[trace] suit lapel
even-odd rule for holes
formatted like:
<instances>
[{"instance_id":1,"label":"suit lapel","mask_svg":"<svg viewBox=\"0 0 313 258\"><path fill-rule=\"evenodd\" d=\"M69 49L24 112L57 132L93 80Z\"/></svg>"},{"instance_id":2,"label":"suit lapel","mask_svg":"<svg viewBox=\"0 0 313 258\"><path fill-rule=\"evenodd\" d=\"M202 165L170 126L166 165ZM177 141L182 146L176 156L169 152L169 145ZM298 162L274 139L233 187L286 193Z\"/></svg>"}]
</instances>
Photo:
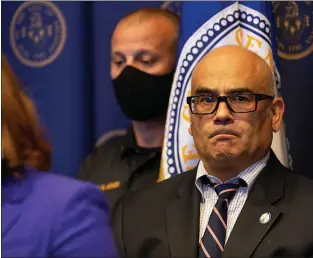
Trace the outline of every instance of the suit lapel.
<instances>
[{"instance_id":1,"label":"suit lapel","mask_svg":"<svg viewBox=\"0 0 313 258\"><path fill-rule=\"evenodd\" d=\"M168 234L171 257L196 257L198 252L199 221L199 216L200 210L199 206L200 202L200 194L195 185L196 169L188 172L188 180L182 180L180 181L174 201L169 204L166 209L166 225L168 230Z\"/></svg>"},{"instance_id":2,"label":"suit lapel","mask_svg":"<svg viewBox=\"0 0 313 258\"><path fill-rule=\"evenodd\" d=\"M280 212L273 204L283 197L284 187L285 173L284 169L272 152L267 166L263 170L252 187L247 200L238 218L223 252L223 257L250 257L253 253L263 238L270 229L281 214ZM271 219L260 219L262 215L268 213Z\"/></svg>"}]
</instances>

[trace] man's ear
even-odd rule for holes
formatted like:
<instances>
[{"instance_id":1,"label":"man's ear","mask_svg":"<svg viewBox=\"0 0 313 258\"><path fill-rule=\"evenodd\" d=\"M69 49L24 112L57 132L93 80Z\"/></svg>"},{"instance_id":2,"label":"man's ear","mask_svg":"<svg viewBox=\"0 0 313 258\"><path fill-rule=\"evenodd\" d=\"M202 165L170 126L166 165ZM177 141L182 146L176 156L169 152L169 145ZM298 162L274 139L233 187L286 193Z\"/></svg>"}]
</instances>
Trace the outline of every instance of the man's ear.
<instances>
[{"instance_id":1,"label":"man's ear","mask_svg":"<svg viewBox=\"0 0 313 258\"><path fill-rule=\"evenodd\" d=\"M192 136L194 135L192 135L191 122L190 125L188 129L189 134Z\"/></svg>"},{"instance_id":2,"label":"man's ear","mask_svg":"<svg viewBox=\"0 0 313 258\"><path fill-rule=\"evenodd\" d=\"M285 105L283 99L280 97L273 99L273 101L271 110L272 114L272 128L274 132L277 132L280 128L282 121L283 116L285 108Z\"/></svg>"},{"instance_id":3,"label":"man's ear","mask_svg":"<svg viewBox=\"0 0 313 258\"><path fill-rule=\"evenodd\" d=\"M189 114L190 124L188 130L188 131L191 136L193 136L192 132L192 128L190 127L192 127L191 114L190 110L189 109Z\"/></svg>"}]
</instances>

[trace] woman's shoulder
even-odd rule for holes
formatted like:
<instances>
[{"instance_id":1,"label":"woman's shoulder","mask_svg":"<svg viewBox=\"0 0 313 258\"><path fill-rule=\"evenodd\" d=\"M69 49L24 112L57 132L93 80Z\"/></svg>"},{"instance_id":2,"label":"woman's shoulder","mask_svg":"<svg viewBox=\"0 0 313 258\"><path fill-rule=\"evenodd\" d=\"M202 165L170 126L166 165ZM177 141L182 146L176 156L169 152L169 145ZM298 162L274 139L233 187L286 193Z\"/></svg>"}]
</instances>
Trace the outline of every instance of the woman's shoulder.
<instances>
[{"instance_id":1,"label":"woman's shoulder","mask_svg":"<svg viewBox=\"0 0 313 258\"><path fill-rule=\"evenodd\" d=\"M87 198L103 198L103 194L97 186L91 183L82 181L65 175L62 175L51 172L28 171L27 176L30 182L34 193L42 194L47 198L56 199L60 199L64 201L79 196L83 195Z\"/></svg>"},{"instance_id":2,"label":"woman's shoulder","mask_svg":"<svg viewBox=\"0 0 313 258\"><path fill-rule=\"evenodd\" d=\"M65 175L52 172L43 172L32 170L33 171L28 171L27 174L40 184L48 184L52 186L52 185L57 184L61 184L61 185L65 184L71 187L80 187L88 185L91 186L96 186L88 182L82 181L73 177L72 177Z\"/></svg>"}]
</instances>

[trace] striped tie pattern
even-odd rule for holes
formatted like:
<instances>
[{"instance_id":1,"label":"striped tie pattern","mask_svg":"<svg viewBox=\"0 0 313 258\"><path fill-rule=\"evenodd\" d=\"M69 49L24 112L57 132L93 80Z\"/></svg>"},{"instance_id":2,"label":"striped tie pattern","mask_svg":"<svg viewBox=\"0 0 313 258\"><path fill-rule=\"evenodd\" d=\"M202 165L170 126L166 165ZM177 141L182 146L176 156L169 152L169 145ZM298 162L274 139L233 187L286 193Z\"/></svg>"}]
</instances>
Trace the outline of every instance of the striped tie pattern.
<instances>
[{"instance_id":1,"label":"striped tie pattern","mask_svg":"<svg viewBox=\"0 0 313 258\"><path fill-rule=\"evenodd\" d=\"M208 257L216 258L221 257L221 255L224 250L226 234L227 222L227 215L228 207L229 203L235 194L239 187L246 186L246 182L240 178L236 179L235 183L214 184L209 181L208 177L204 177L203 179L210 182L206 182L213 187L219 197L211 213L207 227L203 236L200 241L199 252L199 258Z\"/></svg>"}]
</instances>

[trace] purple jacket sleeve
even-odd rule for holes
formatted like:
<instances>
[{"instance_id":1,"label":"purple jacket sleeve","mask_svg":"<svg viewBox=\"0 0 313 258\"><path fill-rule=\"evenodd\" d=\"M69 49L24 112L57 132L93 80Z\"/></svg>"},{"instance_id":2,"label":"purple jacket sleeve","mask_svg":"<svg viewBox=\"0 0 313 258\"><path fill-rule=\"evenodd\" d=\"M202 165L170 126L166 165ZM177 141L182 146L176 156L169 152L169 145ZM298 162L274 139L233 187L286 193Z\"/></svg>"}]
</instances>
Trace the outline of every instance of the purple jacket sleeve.
<instances>
[{"instance_id":1,"label":"purple jacket sleeve","mask_svg":"<svg viewBox=\"0 0 313 258\"><path fill-rule=\"evenodd\" d=\"M112 258L117 256L113 237L109 223L108 207L105 201L103 193L94 186L93 185L84 183L81 187L76 189L71 198L66 204L64 210L60 212L60 215L56 222L54 229L52 255L54 257L108 257Z\"/></svg>"}]
</instances>

